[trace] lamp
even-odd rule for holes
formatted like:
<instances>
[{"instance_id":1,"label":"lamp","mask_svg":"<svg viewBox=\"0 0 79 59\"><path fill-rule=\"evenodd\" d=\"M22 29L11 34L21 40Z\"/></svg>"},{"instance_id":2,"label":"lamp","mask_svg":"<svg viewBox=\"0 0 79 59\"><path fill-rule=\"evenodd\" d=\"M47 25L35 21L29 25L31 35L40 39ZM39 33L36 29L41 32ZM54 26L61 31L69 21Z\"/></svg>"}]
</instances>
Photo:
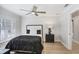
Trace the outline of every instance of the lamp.
<instances>
[{"instance_id":1,"label":"lamp","mask_svg":"<svg viewBox=\"0 0 79 59\"><path fill-rule=\"evenodd\" d=\"M51 32L52 26L51 24L48 24L48 34L51 34L52 30Z\"/></svg>"},{"instance_id":2,"label":"lamp","mask_svg":"<svg viewBox=\"0 0 79 59\"><path fill-rule=\"evenodd\" d=\"M51 28L48 28L48 33L51 34L52 30L51 32Z\"/></svg>"},{"instance_id":3,"label":"lamp","mask_svg":"<svg viewBox=\"0 0 79 59\"><path fill-rule=\"evenodd\" d=\"M48 34L52 34L51 33L54 28L54 24L49 24L48 27Z\"/></svg>"}]
</instances>

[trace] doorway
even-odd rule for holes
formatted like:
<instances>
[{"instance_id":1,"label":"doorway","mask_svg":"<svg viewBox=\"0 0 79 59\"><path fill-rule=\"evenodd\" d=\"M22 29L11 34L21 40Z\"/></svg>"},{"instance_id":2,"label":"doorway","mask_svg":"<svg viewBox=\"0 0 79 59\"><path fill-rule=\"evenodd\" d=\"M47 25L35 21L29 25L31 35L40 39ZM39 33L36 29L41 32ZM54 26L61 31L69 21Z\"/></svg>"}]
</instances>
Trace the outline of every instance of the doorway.
<instances>
[{"instance_id":1,"label":"doorway","mask_svg":"<svg viewBox=\"0 0 79 59\"><path fill-rule=\"evenodd\" d=\"M72 41L72 50L75 51L79 51L79 10L78 10L73 13L72 14L72 34L73 32Z\"/></svg>"}]
</instances>

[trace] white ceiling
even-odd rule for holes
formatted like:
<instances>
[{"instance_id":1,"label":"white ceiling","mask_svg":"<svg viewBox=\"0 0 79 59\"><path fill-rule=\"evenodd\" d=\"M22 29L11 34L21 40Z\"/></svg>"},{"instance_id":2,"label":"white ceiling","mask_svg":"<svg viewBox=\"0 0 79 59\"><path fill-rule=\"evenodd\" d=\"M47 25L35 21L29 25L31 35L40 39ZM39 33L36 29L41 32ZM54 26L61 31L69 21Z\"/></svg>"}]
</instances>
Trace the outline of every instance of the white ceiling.
<instances>
[{"instance_id":1,"label":"white ceiling","mask_svg":"<svg viewBox=\"0 0 79 59\"><path fill-rule=\"evenodd\" d=\"M38 7L38 10L46 11L46 14L39 14L40 16L44 15L42 16L56 16L61 15L61 14L64 9L64 4L36 4L34 5ZM24 15L28 13L29 12L22 11L19 9L31 10L33 6L33 4L3 4L1 5L3 8L7 8L6 9L15 13L22 16L29 16L33 14L28 15Z\"/></svg>"}]
</instances>

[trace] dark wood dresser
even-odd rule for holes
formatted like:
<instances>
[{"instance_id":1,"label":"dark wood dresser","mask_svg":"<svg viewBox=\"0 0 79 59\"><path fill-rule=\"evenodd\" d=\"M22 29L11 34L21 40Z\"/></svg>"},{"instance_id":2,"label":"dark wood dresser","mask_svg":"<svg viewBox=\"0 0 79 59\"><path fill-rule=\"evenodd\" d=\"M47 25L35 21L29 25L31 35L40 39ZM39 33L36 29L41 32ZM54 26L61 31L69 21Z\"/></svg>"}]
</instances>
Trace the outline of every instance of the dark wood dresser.
<instances>
[{"instance_id":1,"label":"dark wood dresser","mask_svg":"<svg viewBox=\"0 0 79 59\"><path fill-rule=\"evenodd\" d=\"M51 42L52 43L53 42L54 44L54 34L46 34L45 38L46 40L46 42Z\"/></svg>"}]
</instances>

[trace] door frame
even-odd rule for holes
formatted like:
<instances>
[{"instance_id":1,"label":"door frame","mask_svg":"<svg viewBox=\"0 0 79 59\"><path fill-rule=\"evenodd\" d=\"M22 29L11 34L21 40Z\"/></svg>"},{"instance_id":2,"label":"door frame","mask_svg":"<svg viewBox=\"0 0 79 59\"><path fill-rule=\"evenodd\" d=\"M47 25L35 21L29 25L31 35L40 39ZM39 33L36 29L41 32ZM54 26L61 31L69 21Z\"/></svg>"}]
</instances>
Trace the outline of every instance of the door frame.
<instances>
[{"instance_id":1,"label":"door frame","mask_svg":"<svg viewBox=\"0 0 79 59\"><path fill-rule=\"evenodd\" d=\"M73 26L72 22L73 16L72 18L72 13L74 13L79 10L79 9L76 9L72 11L68 14L70 14L70 18L69 25L70 28L69 31L70 29L69 33L70 33L69 37L70 43L70 47L69 47L72 51L72 46L74 45L72 45L74 37L73 39L74 36L72 35L74 35L73 32Z\"/></svg>"}]
</instances>

